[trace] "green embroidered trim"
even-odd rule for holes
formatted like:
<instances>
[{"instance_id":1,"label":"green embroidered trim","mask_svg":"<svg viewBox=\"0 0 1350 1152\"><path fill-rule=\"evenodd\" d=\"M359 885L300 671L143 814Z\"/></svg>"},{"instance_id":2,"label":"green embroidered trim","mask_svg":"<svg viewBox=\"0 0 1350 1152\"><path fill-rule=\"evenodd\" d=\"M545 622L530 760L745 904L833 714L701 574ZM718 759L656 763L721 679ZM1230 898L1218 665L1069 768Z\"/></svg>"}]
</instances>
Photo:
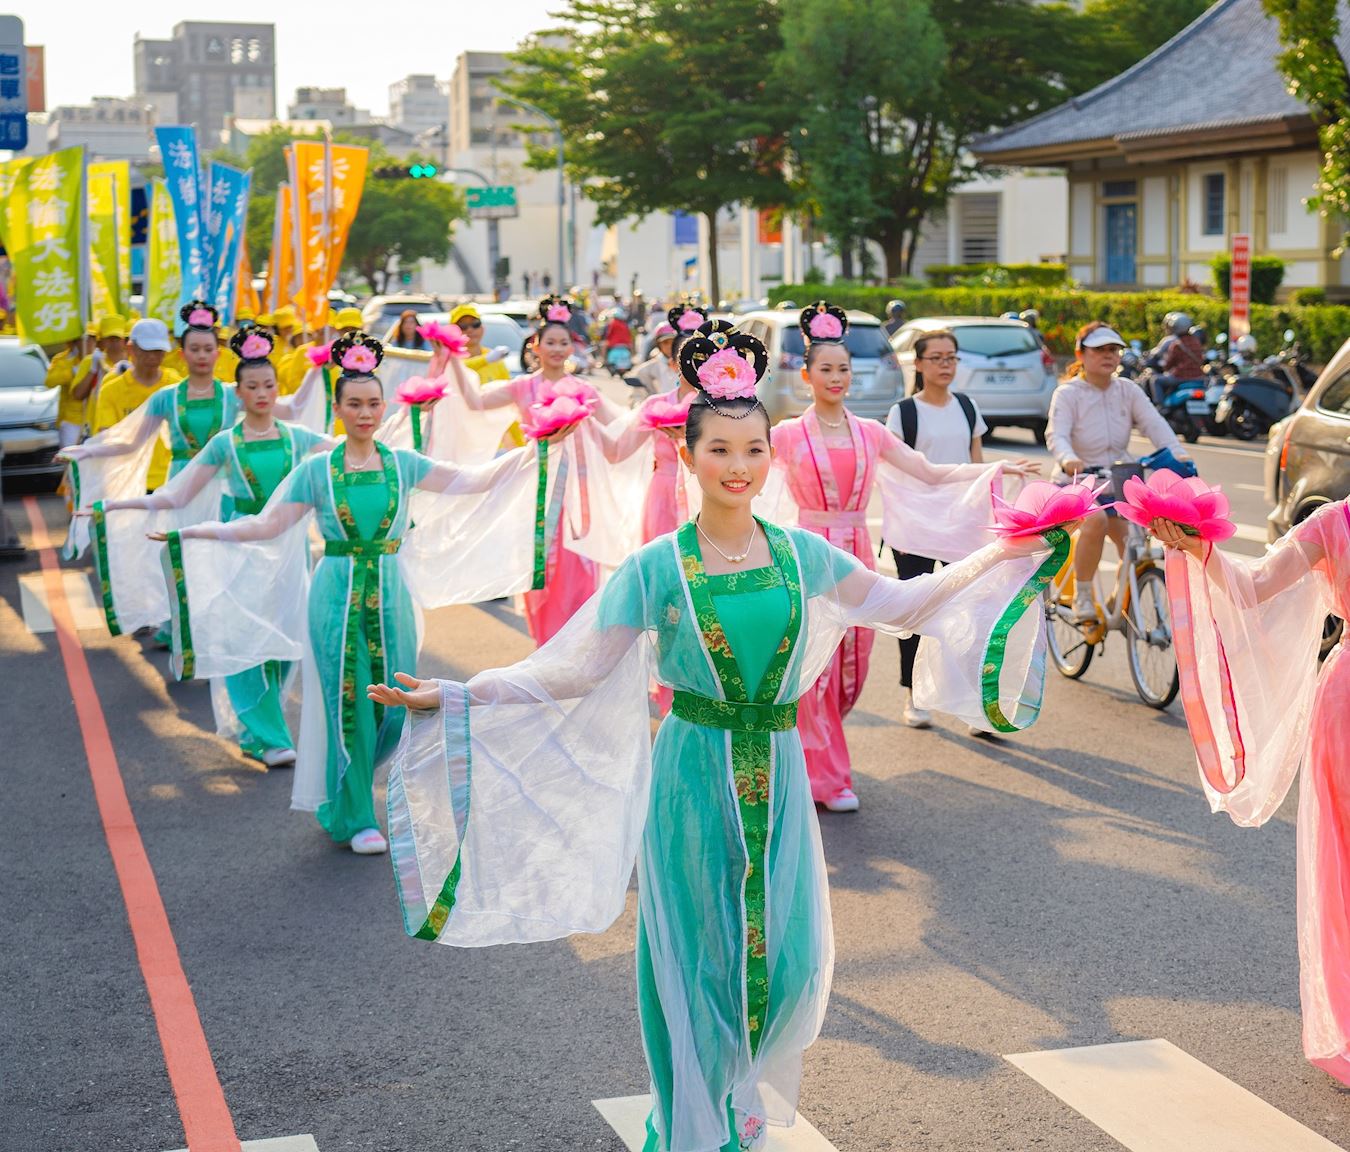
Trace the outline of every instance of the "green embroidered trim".
<instances>
[{"instance_id":1,"label":"green embroidered trim","mask_svg":"<svg viewBox=\"0 0 1350 1152\"><path fill-rule=\"evenodd\" d=\"M423 452L422 414L420 405L413 403L410 407L410 415L412 430L412 436L414 451Z\"/></svg>"},{"instance_id":2,"label":"green embroidered trim","mask_svg":"<svg viewBox=\"0 0 1350 1152\"><path fill-rule=\"evenodd\" d=\"M325 405L324 428L327 433L331 433L334 425L334 402L333 379L330 367L326 365L321 368L321 372L324 388Z\"/></svg>"},{"instance_id":3,"label":"green embroidered trim","mask_svg":"<svg viewBox=\"0 0 1350 1152\"><path fill-rule=\"evenodd\" d=\"M103 502L99 500L93 504L91 512L91 527L94 544L94 558L104 616L110 635L115 636L121 635L122 631L116 614L108 561L105 513Z\"/></svg>"},{"instance_id":4,"label":"green embroidered trim","mask_svg":"<svg viewBox=\"0 0 1350 1152\"><path fill-rule=\"evenodd\" d=\"M719 700L680 690L675 690L672 709L676 716L688 722L718 729L755 733L786 731L796 727L798 706L796 702L781 704L757 704Z\"/></svg>"},{"instance_id":5,"label":"green embroidered trim","mask_svg":"<svg viewBox=\"0 0 1350 1152\"><path fill-rule=\"evenodd\" d=\"M350 558L352 566L350 592L344 622L341 691L341 728L345 753L349 757L355 731L357 695L355 672L356 635L360 624L364 622L373 683L383 682L385 674L381 621L380 557L398 550L399 541L386 539L399 510L401 494L396 458L385 445L376 442L382 465L382 473L344 473L342 466L345 444L338 444L330 454L329 465L337 520L347 539L340 541L325 541L325 555L344 555ZM386 509L372 538L365 539L354 537L358 527L347 496L348 485L378 483L383 479L388 493ZM376 703L374 713L376 728L382 723L384 707Z\"/></svg>"},{"instance_id":6,"label":"green embroidered trim","mask_svg":"<svg viewBox=\"0 0 1350 1152\"><path fill-rule=\"evenodd\" d=\"M536 502L536 516L534 542L534 562L531 589L536 591L544 588L546 583L547 549L546 527L547 519L548 457L548 441L541 438L538 442L538 476Z\"/></svg>"},{"instance_id":7,"label":"green embroidered trim","mask_svg":"<svg viewBox=\"0 0 1350 1152\"><path fill-rule=\"evenodd\" d=\"M985 651L981 672L982 708L987 719L998 732L1013 732L1028 727L1040 713L1040 701L1018 707L1017 722L1009 720L1002 711L1000 700L1000 684L1009 633L1027 610L1041 599L1052 578L1065 565L1069 550L1069 536L1062 528L1052 528L1042 536L1052 549L1050 557L1042 563L1004 610L996 624Z\"/></svg>"},{"instance_id":8,"label":"green embroidered trim","mask_svg":"<svg viewBox=\"0 0 1350 1152\"><path fill-rule=\"evenodd\" d=\"M200 452L204 444L220 431L223 425L225 405L223 385L217 380L213 380L213 395L211 399L215 406L212 423L205 439L199 442L190 430L187 421L188 394L189 384L185 379L175 390L175 414L178 433L187 449L174 446L171 451L171 455L174 460L190 460Z\"/></svg>"},{"instance_id":9,"label":"green embroidered trim","mask_svg":"<svg viewBox=\"0 0 1350 1152\"><path fill-rule=\"evenodd\" d=\"M413 935L417 939L436 940L447 923L455 902L457 887L461 876L464 845L471 801L472 762L472 744L470 726L470 710L466 696L463 707L462 744L464 759L464 778L462 784L462 817L459 811L455 812L458 835L458 845L454 864L423 923ZM452 807L459 791L452 774L451 785Z\"/></svg>"},{"instance_id":10,"label":"green embroidered trim","mask_svg":"<svg viewBox=\"0 0 1350 1152\"><path fill-rule=\"evenodd\" d=\"M752 1055L757 1052L769 1008L766 923L768 852L773 769L772 732L781 728L719 725L730 728L731 766L746 854L742 889L745 912L745 1017ZM789 618L785 633L758 688L756 701L750 701L742 676L716 611L713 580L704 569L695 523L687 521L677 534L682 566L702 639L727 700L707 702L737 713L746 706L784 709L795 706L775 705L800 634L804 612L800 573L789 538L780 528L759 520L789 599ZM753 572L737 573L732 585L771 578ZM773 718L780 722L785 717L781 711Z\"/></svg>"},{"instance_id":11,"label":"green embroidered trim","mask_svg":"<svg viewBox=\"0 0 1350 1152\"><path fill-rule=\"evenodd\" d=\"M173 590L176 598L176 609L173 620L175 634L173 638L177 669L177 678L181 680L192 679L195 673L195 654L191 638L190 617L180 536L179 532L173 530L166 535L167 553Z\"/></svg>"},{"instance_id":12,"label":"green embroidered trim","mask_svg":"<svg viewBox=\"0 0 1350 1152\"><path fill-rule=\"evenodd\" d=\"M236 512L243 515L252 515L260 511L272 493L263 491L263 487L251 465L241 422L235 425L231 434L235 457L244 481L250 492L250 499L236 499L234 505ZM277 423L285 455L281 475L282 480L292 471L294 460L294 441L291 430L281 423Z\"/></svg>"}]
</instances>

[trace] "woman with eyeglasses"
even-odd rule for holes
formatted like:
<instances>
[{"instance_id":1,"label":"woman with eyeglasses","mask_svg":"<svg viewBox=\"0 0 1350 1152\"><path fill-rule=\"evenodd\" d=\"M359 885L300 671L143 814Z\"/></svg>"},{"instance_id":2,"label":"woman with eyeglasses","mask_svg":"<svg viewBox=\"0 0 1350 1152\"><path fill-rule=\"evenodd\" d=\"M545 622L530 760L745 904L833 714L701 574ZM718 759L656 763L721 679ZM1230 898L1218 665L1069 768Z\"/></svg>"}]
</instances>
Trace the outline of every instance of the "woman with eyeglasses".
<instances>
[{"instance_id":1,"label":"woman with eyeglasses","mask_svg":"<svg viewBox=\"0 0 1350 1152\"><path fill-rule=\"evenodd\" d=\"M1094 321L1081 328L1075 341L1075 359L1052 398L1048 417L1047 440L1056 462L1056 478L1070 478L1086 471L1106 471L1117 459L1131 459L1128 442L1136 430L1151 441L1155 449L1167 448L1179 459L1191 459L1184 446L1138 384L1117 375L1126 341L1103 321ZM1085 519L1075 544L1074 563L1075 589L1073 616L1081 624L1098 618L1092 587L1108 534L1122 556L1127 530L1112 508L1094 512Z\"/></svg>"}]
</instances>

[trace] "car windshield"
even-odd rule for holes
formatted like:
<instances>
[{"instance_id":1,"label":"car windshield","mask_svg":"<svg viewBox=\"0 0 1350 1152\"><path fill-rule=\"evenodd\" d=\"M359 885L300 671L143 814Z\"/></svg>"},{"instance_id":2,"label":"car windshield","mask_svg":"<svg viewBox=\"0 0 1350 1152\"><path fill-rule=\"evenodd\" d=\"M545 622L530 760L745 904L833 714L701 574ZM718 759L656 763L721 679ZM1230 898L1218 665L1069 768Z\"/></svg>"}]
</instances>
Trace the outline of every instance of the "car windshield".
<instances>
[{"instance_id":1,"label":"car windshield","mask_svg":"<svg viewBox=\"0 0 1350 1152\"><path fill-rule=\"evenodd\" d=\"M525 338L524 332L509 316L483 316L484 330L482 343L486 349L502 345L509 347L513 352L518 351Z\"/></svg>"},{"instance_id":2,"label":"car windshield","mask_svg":"<svg viewBox=\"0 0 1350 1152\"><path fill-rule=\"evenodd\" d=\"M960 351L994 358L1017 355L1038 350L1039 346L1030 328L999 325L962 325L954 329L958 339Z\"/></svg>"},{"instance_id":3,"label":"car windshield","mask_svg":"<svg viewBox=\"0 0 1350 1152\"><path fill-rule=\"evenodd\" d=\"M43 387L47 371L38 357L14 347L0 347L0 388L19 388L30 389Z\"/></svg>"},{"instance_id":4,"label":"car windshield","mask_svg":"<svg viewBox=\"0 0 1350 1152\"><path fill-rule=\"evenodd\" d=\"M852 358L878 359L887 354L889 347L879 325L854 323L850 328L845 341ZM800 356L804 354L804 345L800 328L795 326L785 327L783 333L783 353Z\"/></svg>"},{"instance_id":5,"label":"car windshield","mask_svg":"<svg viewBox=\"0 0 1350 1152\"><path fill-rule=\"evenodd\" d=\"M433 301L420 301L418 302L386 303L381 308L381 322L385 325L392 324L405 311L412 311L419 314L433 313L442 310L443 306Z\"/></svg>"}]
</instances>

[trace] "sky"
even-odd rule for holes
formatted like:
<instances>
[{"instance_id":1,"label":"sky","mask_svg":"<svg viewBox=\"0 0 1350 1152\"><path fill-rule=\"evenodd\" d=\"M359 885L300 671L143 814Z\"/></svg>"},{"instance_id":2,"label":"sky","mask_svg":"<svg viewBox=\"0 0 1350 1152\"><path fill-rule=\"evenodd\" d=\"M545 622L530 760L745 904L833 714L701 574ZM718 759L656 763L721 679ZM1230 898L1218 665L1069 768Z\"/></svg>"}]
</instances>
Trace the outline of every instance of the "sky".
<instances>
[{"instance_id":1,"label":"sky","mask_svg":"<svg viewBox=\"0 0 1350 1152\"><path fill-rule=\"evenodd\" d=\"M103 0L21 0L4 6L25 22L25 43L45 45L47 107L89 103L93 96L129 96L133 90L133 42L137 35L147 39L171 39L173 25L183 20L274 23L277 47L277 113L282 117L299 86L346 87L350 102L378 116L388 113L388 85L409 74L429 73L448 81L460 51L509 51L527 34L550 25L549 13L562 7L562 0L433 0L429 2L381 4L376 0L328 0L319 4L249 0L139 0L114 6Z\"/></svg>"}]
</instances>

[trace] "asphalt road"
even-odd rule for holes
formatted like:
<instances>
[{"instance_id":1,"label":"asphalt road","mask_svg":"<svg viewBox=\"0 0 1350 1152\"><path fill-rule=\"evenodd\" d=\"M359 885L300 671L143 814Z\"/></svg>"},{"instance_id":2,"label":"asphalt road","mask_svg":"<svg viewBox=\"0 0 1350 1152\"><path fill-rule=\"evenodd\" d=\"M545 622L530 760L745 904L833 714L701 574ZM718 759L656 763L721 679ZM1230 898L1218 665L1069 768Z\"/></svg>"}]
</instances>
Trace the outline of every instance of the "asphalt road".
<instances>
[{"instance_id":1,"label":"asphalt road","mask_svg":"<svg viewBox=\"0 0 1350 1152\"><path fill-rule=\"evenodd\" d=\"M1294 906L1294 801L1257 833L1208 814L1178 708L1154 713L1135 698L1118 642L1075 684L1052 677L1042 721L1013 739L975 740L948 722L921 733L900 726L895 644L883 639L849 732L862 811L820 818L830 871L837 953L834 990L821 1039L806 1055L801 1110L839 1150L1104 1152L1120 1146L1005 1061L1005 1054L1163 1036L1313 1130L1350 1145L1350 1094L1301 1058ZM236 1128L245 1141L313 1132L320 1150L620 1149L589 1101L647 1091L634 1002L633 907L605 934L525 947L459 951L405 938L388 862L332 847L309 816L288 812L289 773L262 771L213 735L205 685L166 682L164 653L96 629L80 632L125 785ZM7 932L0 958L0 1142L2 1152L155 1152L183 1147L183 1130L114 871L55 637L24 628L18 582L37 558L0 565L0 726L6 819L0 906ZM459 677L522 657L532 648L519 619L503 604L431 613L422 671ZM1229 488L1239 522L1262 525L1259 450L1201 446L1201 472ZM40 509L60 540L64 509L47 497Z\"/></svg>"}]
</instances>

